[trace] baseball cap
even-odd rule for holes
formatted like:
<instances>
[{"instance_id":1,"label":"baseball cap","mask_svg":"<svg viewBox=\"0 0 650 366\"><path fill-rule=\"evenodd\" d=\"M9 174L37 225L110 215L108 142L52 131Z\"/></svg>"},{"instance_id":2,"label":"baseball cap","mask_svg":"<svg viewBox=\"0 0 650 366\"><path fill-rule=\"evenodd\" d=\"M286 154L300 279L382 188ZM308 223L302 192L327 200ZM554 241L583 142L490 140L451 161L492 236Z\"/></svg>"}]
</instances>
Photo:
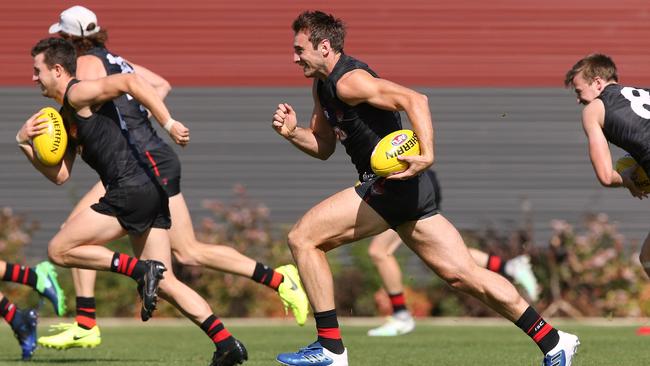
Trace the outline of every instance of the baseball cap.
<instances>
[{"instance_id":1,"label":"baseball cap","mask_svg":"<svg viewBox=\"0 0 650 366\"><path fill-rule=\"evenodd\" d=\"M71 35L83 37L97 33L100 29L97 23L97 17L92 11L82 6L73 6L65 10L61 13L59 22L50 26L49 33L52 34L60 32L64 32Z\"/></svg>"}]
</instances>

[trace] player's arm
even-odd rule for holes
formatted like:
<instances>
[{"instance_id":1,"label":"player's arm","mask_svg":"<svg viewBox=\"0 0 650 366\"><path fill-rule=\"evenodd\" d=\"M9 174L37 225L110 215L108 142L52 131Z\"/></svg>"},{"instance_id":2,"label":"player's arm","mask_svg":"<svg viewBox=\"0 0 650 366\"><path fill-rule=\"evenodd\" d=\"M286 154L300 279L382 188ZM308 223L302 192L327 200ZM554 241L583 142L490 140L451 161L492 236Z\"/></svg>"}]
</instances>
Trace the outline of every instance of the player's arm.
<instances>
[{"instance_id":1,"label":"player's arm","mask_svg":"<svg viewBox=\"0 0 650 366\"><path fill-rule=\"evenodd\" d=\"M40 111L30 117L23 125L16 135L16 141L21 150L34 167L48 179L59 186L64 183L69 179L74 161L76 156L73 149L68 149L61 162L54 166L43 165L37 157L31 142L33 138L45 132L46 125L40 123L48 121L45 118L39 119Z\"/></svg>"},{"instance_id":2,"label":"player's arm","mask_svg":"<svg viewBox=\"0 0 650 366\"><path fill-rule=\"evenodd\" d=\"M323 160L327 159L334 153L336 146L336 136L324 115L323 110L317 97L315 83L312 92L314 101L314 106L309 127L305 128L297 126L297 117L295 112L289 104L283 103L278 106L274 115L272 124L277 133L289 141L300 150L313 157Z\"/></svg>"},{"instance_id":3,"label":"player's arm","mask_svg":"<svg viewBox=\"0 0 650 366\"><path fill-rule=\"evenodd\" d=\"M172 88L170 84L166 79L152 71L140 65L132 63L127 61L133 68L136 74L137 74L144 78L156 91L160 98L164 100L170 92Z\"/></svg>"},{"instance_id":4,"label":"player's arm","mask_svg":"<svg viewBox=\"0 0 650 366\"><path fill-rule=\"evenodd\" d=\"M414 176L425 170L434 163L434 135L428 99L425 95L387 80L376 78L364 70L354 70L344 75L337 83L337 96L345 103L353 106L363 103L367 103L378 108L391 111L405 111L419 140L420 148L420 156L399 157L409 163L409 167L403 172L392 175L388 179L406 179Z\"/></svg>"},{"instance_id":5,"label":"player's arm","mask_svg":"<svg viewBox=\"0 0 650 366\"><path fill-rule=\"evenodd\" d=\"M608 187L617 187L624 186L628 188L634 196L640 198L644 195L633 182L630 178L623 176L613 169L611 153L608 142L602 130L605 112L604 106L601 100L597 99L585 106L582 115L582 123L584 131L588 139L589 156L596 176L601 185Z\"/></svg>"},{"instance_id":6,"label":"player's arm","mask_svg":"<svg viewBox=\"0 0 650 366\"><path fill-rule=\"evenodd\" d=\"M99 58L93 55L84 55L77 58L77 64L76 75L75 77L79 80L94 80L102 78L107 76L106 71L102 62Z\"/></svg>"},{"instance_id":7,"label":"player's arm","mask_svg":"<svg viewBox=\"0 0 650 366\"><path fill-rule=\"evenodd\" d=\"M116 74L100 79L83 81L72 86L68 94L68 100L73 107L77 110L80 115L87 117L91 114L90 107L96 105L106 102L124 94L128 94L133 97L145 107L150 110L153 115L170 134L176 143L180 145L186 145L189 141L189 130L180 122L174 120L171 116L165 104L149 83L142 77L136 74Z\"/></svg>"}]
</instances>

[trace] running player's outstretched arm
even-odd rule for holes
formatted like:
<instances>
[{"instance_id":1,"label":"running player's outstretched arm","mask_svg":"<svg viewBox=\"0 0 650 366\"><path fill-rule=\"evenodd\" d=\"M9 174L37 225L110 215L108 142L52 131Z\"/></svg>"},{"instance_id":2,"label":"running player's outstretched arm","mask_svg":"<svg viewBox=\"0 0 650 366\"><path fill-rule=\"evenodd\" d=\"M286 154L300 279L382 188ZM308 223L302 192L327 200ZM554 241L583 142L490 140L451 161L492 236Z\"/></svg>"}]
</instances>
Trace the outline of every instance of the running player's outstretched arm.
<instances>
[{"instance_id":1,"label":"running player's outstretched arm","mask_svg":"<svg viewBox=\"0 0 650 366\"><path fill-rule=\"evenodd\" d=\"M30 117L21 127L16 136L16 141L21 150L34 167L48 179L57 185L61 185L69 179L73 164L76 156L73 149L69 148L61 162L54 166L47 166L41 163L36 156L31 140L35 137L45 132L46 125L40 124L48 120L44 118L40 119L38 117L43 113L40 111Z\"/></svg>"},{"instance_id":2,"label":"running player's outstretched arm","mask_svg":"<svg viewBox=\"0 0 650 366\"><path fill-rule=\"evenodd\" d=\"M334 153L336 146L336 135L326 119L319 101L317 97L314 82L314 88L312 92L314 102L314 106L309 128L302 128L297 125L297 117L295 112L289 104L283 103L278 106L273 117L272 125L276 132L287 139L295 146L302 151L311 156L323 160L327 159Z\"/></svg>"},{"instance_id":3,"label":"running player's outstretched arm","mask_svg":"<svg viewBox=\"0 0 650 366\"><path fill-rule=\"evenodd\" d=\"M583 128L588 139L589 150L589 154L591 162L598 180L603 186L610 187L617 187L624 186L628 188L633 196L640 198L646 196L634 183L631 178L620 174L613 169L611 153L607 140L602 130L602 123L605 113L604 106L601 100L597 99L590 103L583 109L582 118Z\"/></svg>"},{"instance_id":4,"label":"running player's outstretched arm","mask_svg":"<svg viewBox=\"0 0 650 366\"><path fill-rule=\"evenodd\" d=\"M434 162L434 135L430 111L427 97L413 90L383 79L375 78L364 70L354 70L344 75L337 83L337 93L339 98L346 103L353 106L362 103L367 103L378 108L391 111L405 111L418 138L421 152L419 156L399 157L409 163L409 167L403 172L392 175L388 179L405 179L414 176L427 169Z\"/></svg>"},{"instance_id":5,"label":"running player's outstretched arm","mask_svg":"<svg viewBox=\"0 0 650 366\"><path fill-rule=\"evenodd\" d=\"M171 117L170 113L162 100L151 85L143 78L136 74L116 74L100 79L83 81L72 86L68 94L68 99L71 105L80 112L85 108L103 103L116 98L124 94L129 94L137 100L145 107L152 112L154 116L172 136L175 142L180 145L186 145L189 141L189 130L180 122L176 121ZM84 115L90 115L89 110L79 114Z\"/></svg>"}]
</instances>

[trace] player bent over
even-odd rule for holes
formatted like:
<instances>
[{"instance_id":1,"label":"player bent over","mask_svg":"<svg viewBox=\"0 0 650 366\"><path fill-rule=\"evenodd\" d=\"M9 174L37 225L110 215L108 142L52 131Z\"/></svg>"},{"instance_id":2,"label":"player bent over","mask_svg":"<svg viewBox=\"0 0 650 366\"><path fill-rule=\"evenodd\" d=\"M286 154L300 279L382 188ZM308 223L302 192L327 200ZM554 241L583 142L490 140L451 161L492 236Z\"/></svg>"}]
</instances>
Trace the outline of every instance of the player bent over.
<instances>
[{"instance_id":1,"label":"player bent over","mask_svg":"<svg viewBox=\"0 0 650 366\"><path fill-rule=\"evenodd\" d=\"M41 296L48 299L54 307L55 313L59 316L64 315L66 309L65 304L65 297L63 291L59 285L57 278L58 276L52 264L46 261L40 263L34 268L7 262L0 260L0 278L4 281L17 283L32 287ZM35 309L29 309L21 310L0 292L0 314L10 326L22 349L22 359L27 360L31 358L36 348L36 339L37 313Z\"/></svg>"},{"instance_id":2,"label":"player bent over","mask_svg":"<svg viewBox=\"0 0 650 366\"><path fill-rule=\"evenodd\" d=\"M149 84L137 75L131 74L114 75L91 81L79 81L75 79L76 53L71 44L59 38L50 38L39 41L32 50L34 61L34 80L40 87L44 96L54 99L62 105L61 112L69 133L70 148L61 163L53 167L43 166L35 156L29 140L40 133L38 113L26 121L18 135L22 151L39 171L56 184L63 184L70 176L76 153L96 171L105 187L106 193L97 203L85 209L69 221L49 243L48 253L52 261L63 266L118 272L137 281L142 302L141 319L149 320L156 305L158 292L191 320L201 327L215 344L216 348L211 365L216 366L241 364L247 359L247 353L242 344L233 337L211 310L207 302L191 289L176 279L172 273L163 274L171 265L171 254L167 230L170 226L167 195L141 162L135 147L130 145L129 131L125 127L112 100L126 93L138 100L160 121L169 121L171 117L165 105ZM136 257L112 252L101 245L125 235L129 235Z\"/></svg>"},{"instance_id":3,"label":"player bent over","mask_svg":"<svg viewBox=\"0 0 650 366\"><path fill-rule=\"evenodd\" d=\"M650 175L650 141L648 137L650 133L650 89L627 86L618 84L618 70L612 58L603 54L591 54L581 59L566 73L565 86L574 89L578 103L584 105L582 113L582 126L588 140L589 156L597 178L600 184L606 187L626 187L632 196L640 199L647 198L647 193L635 184L634 177L635 171L639 166ZM613 168L611 152L609 146L610 142L628 152L638 164L629 168L620 174ZM640 261L646 274L650 275L650 234L648 234L641 249Z\"/></svg>"},{"instance_id":4,"label":"player bent over","mask_svg":"<svg viewBox=\"0 0 650 366\"><path fill-rule=\"evenodd\" d=\"M278 354L277 360L285 365L348 366L348 358L339 329L334 301L332 276L325 253L339 246L394 228L403 240L428 266L453 287L474 296L515 324L533 339L543 353L545 365L570 365L579 343L576 336L558 331L549 324L519 295L513 285L503 277L477 265L472 259L458 231L438 212L433 195L432 183L428 175L423 173L434 161L432 121L426 96L378 77L368 66L343 52L345 31L342 21L319 11L301 13L294 22L293 59L307 77L314 78L313 93L314 106L309 127L298 127L296 115L292 107L285 103L278 105L271 124L279 134L305 153L324 160L334 152L337 138L341 141L356 167L361 184L341 191L326 199L311 209L297 222L288 235L288 243L298 267L302 281L314 310L318 340L295 353ZM386 179L375 176L370 168L370 155L379 140L391 132L402 129L399 110L406 112L420 141L421 155L402 158L410 165L407 169Z\"/></svg>"},{"instance_id":5,"label":"player bent over","mask_svg":"<svg viewBox=\"0 0 650 366\"><path fill-rule=\"evenodd\" d=\"M113 100L118 109L121 117L131 132L130 136L142 149L139 153L169 197L169 209L173 226L168 230L173 256L184 265L201 266L249 278L277 292L286 308L290 308L300 326L305 324L309 308L308 301L301 285L297 270L294 265L285 265L274 269L246 256L229 246L202 243L196 239L190 215L181 188L181 163L175 151L156 133L145 110L137 100L123 95ZM107 30L100 27L94 12L82 6L74 6L62 11L59 22L50 27L50 33L56 33L73 44L77 52L77 70L76 75L79 80L92 80L114 74L127 73L136 73L152 85L160 97L164 98L172 88L165 79L144 67L130 62L106 48ZM101 343L100 331L96 321L96 306L94 294L96 271L72 268L76 297L76 323L55 325L52 330L64 330L58 334L38 338L39 345L60 349L75 347L95 347ZM106 193L100 181L80 200L68 217L67 221L99 199ZM175 144L184 145L189 142L189 130L179 122L157 121L168 131Z\"/></svg>"}]
</instances>

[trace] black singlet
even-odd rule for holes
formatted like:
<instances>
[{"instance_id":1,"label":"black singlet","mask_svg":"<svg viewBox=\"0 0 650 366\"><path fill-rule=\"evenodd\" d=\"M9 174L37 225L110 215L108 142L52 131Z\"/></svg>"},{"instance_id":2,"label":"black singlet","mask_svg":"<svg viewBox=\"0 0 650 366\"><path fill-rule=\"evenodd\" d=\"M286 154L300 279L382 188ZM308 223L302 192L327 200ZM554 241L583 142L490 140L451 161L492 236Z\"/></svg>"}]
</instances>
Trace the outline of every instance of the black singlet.
<instances>
[{"instance_id":1,"label":"black singlet","mask_svg":"<svg viewBox=\"0 0 650 366\"><path fill-rule=\"evenodd\" d=\"M140 146L146 151L154 150L166 144L157 134L150 121L146 109L136 100L132 96L125 94L113 100L113 102L117 108L121 117L128 127L130 135L135 145ZM105 48L93 48L86 52L86 55L92 55L100 59L104 66L105 72L109 75L124 73L134 73L133 67L125 61L122 57L112 54Z\"/></svg>"},{"instance_id":2,"label":"black singlet","mask_svg":"<svg viewBox=\"0 0 650 366\"><path fill-rule=\"evenodd\" d=\"M644 169L650 175L650 90L624 86L617 84L612 84L607 86L599 96L604 105L605 113L603 131L607 140L628 152Z\"/></svg>"},{"instance_id":3,"label":"black singlet","mask_svg":"<svg viewBox=\"0 0 650 366\"><path fill-rule=\"evenodd\" d=\"M374 148L381 138L392 132L402 128L400 113L380 109L363 102L355 106L350 106L339 99L337 95L336 84L343 75L355 69L361 69L366 71L377 78L377 74L368 67L368 65L342 53L341 57L326 80L317 80L317 92L320 103L324 111L325 116L349 155L359 174L359 180L363 181L374 175L370 167L370 157Z\"/></svg>"},{"instance_id":4,"label":"black singlet","mask_svg":"<svg viewBox=\"0 0 650 366\"><path fill-rule=\"evenodd\" d=\"M77 149L85 162L99 174L101 180L107 191L112 187L133 186L141 185L151 181L146 165L139 159L140 155L129 142L129 132L126 126L122 121L114 104L110 101L105 103L89 117L85 118L78 115L76 110L70 105L67 96L71 86L80 81L74 79L68 84L61 109L61 113L69 133L69 144L71 148Z\"/></svg>"}]
</instances>

